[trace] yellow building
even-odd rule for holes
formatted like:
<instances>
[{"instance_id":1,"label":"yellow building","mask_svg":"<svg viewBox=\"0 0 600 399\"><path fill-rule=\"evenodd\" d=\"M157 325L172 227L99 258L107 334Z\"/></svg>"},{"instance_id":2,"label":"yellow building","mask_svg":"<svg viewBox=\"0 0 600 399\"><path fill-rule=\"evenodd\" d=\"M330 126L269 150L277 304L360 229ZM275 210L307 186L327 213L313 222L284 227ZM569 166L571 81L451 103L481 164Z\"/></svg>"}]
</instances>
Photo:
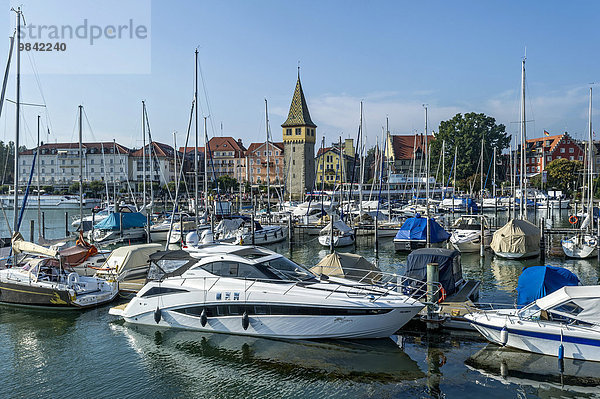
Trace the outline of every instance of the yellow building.
<instances>
[{"instance_id":1,"label":"yellow building","mask_svg":"<svg viewBox=\"0 0 600 399\"><path fill-rule=\"evenodd\" d=\"M349 182L351 178L354 154L353 139L347 139L342 143L341 156L339 146L337 143L332 147L320 148L315 159L316 171L316 176L317 190L322 183L332 185Z\"/></svg>"}]
</instances>

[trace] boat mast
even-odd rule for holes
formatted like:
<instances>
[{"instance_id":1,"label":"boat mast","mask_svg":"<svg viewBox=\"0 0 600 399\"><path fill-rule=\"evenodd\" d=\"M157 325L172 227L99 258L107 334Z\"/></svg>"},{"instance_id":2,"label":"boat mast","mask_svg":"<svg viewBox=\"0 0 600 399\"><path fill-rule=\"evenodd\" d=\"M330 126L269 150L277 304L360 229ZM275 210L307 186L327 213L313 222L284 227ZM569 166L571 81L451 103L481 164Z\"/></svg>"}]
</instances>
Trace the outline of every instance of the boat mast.
<instances>
[{"instance_id":1,"label":"boat mast","mask_svg":"<svg viewBox=\"0 0 600 399\"><path fill-rule=\"evenodd\" d=\"M207 117L204 117L204 201L205 211L208 215L209 208L208 201L208 162L209 152L208 148L207 127Z\"/></svg>"},{"instance_id":2,"label":"boat mast","mask_svg":"<svg viewBox=\"0 0 600 399\"><path fill-rule=\"evenodd\" d=\"M454 145L455 146L454 163L453 180L453 184L452 203L452 212L454 212L455 206L454 208L454 204L456 193L456 179L457 159L457 150L456 141Z\"/></svg>"},{"instance_id":3,"label":"boat mast","mask_svg":"<svg viewBox=\"0 0 600 399\"><path fill-rule=\"evenodd\" d=\"M428 137L428 110L427 105L424 105L425 111L425 136L424 151L426 158L425 157L426 179L426 240L426 244L429 249L430 246L430 226L429 219L430 215L429 200L429 160Z\"/></svg>"},{"instance_id":4,"label":"boat mast","mask_svg":"<svg viewBox=\"0 0 600 399\"><path fill-rule=\"evenodd\" d=\"M386 156L387 170L387 188L388 210L388 222L391 222L391 208L390 175L390 163L388 158ZM387 143L389 143L390 145L387 145L387 151L391 151L390 146L391 148L391 140L389 129L389 119L386 115L386 133L387 131L386 137ZM385 158L385 153L383 155Z\"/></svg>"},{"instance_id":5,"label":"boat mast","mask_svg":"<svg viewBox=\"0 0 600 399\"><path fill-rule=\"evenodd\" d=\"M17 41L16 52L17 54L16 61L16 124L14 150L14 205L13 230L14 234L19 233L18 218L18 208L19 172L19 147L20 125L20 30L21 8L19 7L15 10L17 19L16 24L16 35Z\"/></svg>"},{"instance_id":6,"label":"boat mast","mask_svg":"<svg viewBox=\"0 0 600 399\"><path fill-rule=\"evenodd\" d=\"M173 153L174 161L174 173L176 188L178 188L180 183L178 179L177 166L177 162L176 141L176 133L174 130L173 135L173 143L174 155ZM171 216L173 221L175 220L175 217L177 209L178 202L178 198L177 195L174 199L174 210L175 210Z\"/></svg>"},{"instance_id":7,"label":"boat mast","mask_svg":"<svg viewBox=\"0 0 600 399\"><path fill-rule=\"evenodd\" d=\"M113 139L113 168L114 173L113 174L113 188L114 194L115 206L117 203L117 179L116 181L117 173L117 150L116 141L117 140Z\"/></svg>"},{"instance_id":8,"label":"boat mast","mask_svg":"<svg viewBox=\"0 0 600 399\"><path fill-rule=\"evenodd\" d=\"M480 187L481 207L481 213L483 216L483 212L484 192L483 174L484 166L484 135L482 135L481 148L481 159L480 180Z\"/></svg>"},{"instance_id":9,"label":"boat mast","mask_svg":"<svg viewBox=\"0 0 600 399\"><path fill-rule=\"evenodd\" d=\"M195 95L194 93L195 101L195 142L194 153L195 177L194 181L195 185L194 210L195 218L196 234L198 234L199 215L198 208L198 190L199 186L198 175L198 144L199 139L198 118L198 110L199 106L198 101L198 50L196 47L195 54Z\"/></svg>"},{"instance_id":10,"label":"boat mast","mask_svg":"<svg viewBox=\"0 0 600 399\"><path fill-rule=\"evenodd\" d=\"M265 97L265 112L266 134L266 146L267 166L266 170L267 188L267 215L270 216L270 197L271 199L270 192L270 157L269 130L268 107L267 100Z\"/></svg>"},{"instance_id":11,"label":"boat mast","mask_svg":"<svg viewBox=\"0 0 600 399\"><path fill-rule=\"evenodd\" d=\"M363 212L362 203L363 194L362 191L362 186L364 179L364 169L363 138L364 134L363 129L363 103L361 100L360 105L360 171L359 194L359 221L361 220Z\"/></svg>"},{"instance_id":12,"label":"boat mast","mask_svg":"<svg viewBox=\"0 0 600 399\"><path fill-rule=\"evenodd\" d=\"M589 142L588 147L588 189L589 193L588 206L588 218L591 214L590 221L588 228L589 233L594 231L593 226L594 217L593 216L593 149L592 151L593 143L592 118L592 87L590 87L589 94L589 119L588 123L589 127L588 132L588 138Z\"/></svg>"},{"instance_id":13,"label":"boat mast","mask_svg":"<svg viewBox=\"0 0 600 399\"><path fill-rule=\"evenodd\" d=\"M142 156L143 164L142 168L143 172L143 202L142 209L146 209L146 150L146 123L145 119L146 115L145 110L145 103L146 102L142 101L143 108L142 109L142 127L143 139ZM115 202L115 213L117 208ZM115 200L116 202L116 197Z\"/></svg>"},{"instance_id":14,"label":"boat mast","mask_svg":"<svg viewBox=\"0 0 600 399\"><path fill-rule=\"evenodd\" d=\"M37 236L42 236L41 229L42 228L41 221L41 198L40 189L41 191L40 184L40 120L41 116L39 114L37 117L37 147L36 154L37 162L36 166L37 172L37 204L38 224L38 228L40 232Z\"/></svg>"},{"instance_id":15,"label":"boat mast","mask_svg":"<svg viewBox=\"0 0 600 399\"><path fill-rule=\"evenodd\" d=\"M527 202L526 169L526 118L525 95L525 67L526 55L522 61L522 73L521 90L522 92L521 107L522 105L521 114L522 119L521 124L521 142L522 150L521 148L520 187L521 192L520 215L521 219L527 219L527 207L526 209Z\"/></svg>"},{"instance_id":16,"label":"boat mast","mask_svg":"<svg viewBox=\"0 0 600 399\"><path fill-rule=\"evenodd\" d=\"M79 107L79 204L80 224L80 228L83 233L83 204L82 206L83 200L83 164L82 141L82 115L83 107L81 104Z\"/></svg>"}]
</instances>

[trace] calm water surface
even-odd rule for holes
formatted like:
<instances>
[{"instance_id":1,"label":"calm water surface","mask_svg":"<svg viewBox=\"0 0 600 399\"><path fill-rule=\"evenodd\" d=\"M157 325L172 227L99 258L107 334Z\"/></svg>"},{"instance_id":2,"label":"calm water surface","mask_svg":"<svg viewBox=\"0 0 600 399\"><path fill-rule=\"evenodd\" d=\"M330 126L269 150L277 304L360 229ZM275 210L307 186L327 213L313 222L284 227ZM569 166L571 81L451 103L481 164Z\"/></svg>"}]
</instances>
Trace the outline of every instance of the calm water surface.
<instances>
[{"instance_id":1,"label":"calm water surface","mask_svg":"<svg viewBox=\"0 0 600 399\"><path fill-rule=\"evenodd\" d=\"M44 312L0 306L0 396L14 398L321 398L505 397L600 397L600 364L567 361L563 375L558 374L557 359L502 349L488 344L472 332L406 332L388 339L360 341L284 341L124 325L108 313L108 306L83 312ZM464 277L482 280L481 301L511 304L515 301L517 280L523 266L539 264L539 259L524 262L499 260L488 254L483 261L478 256L464 255L462 259ZM378 259L374 254L371 240L361 236L356 249L347 250L358 253L387 270L404 271L406 256L394 253L391 239L381 240ZM301 263L312 265L328 253L310 236L295 239L299 241L290 255L287 244L275 245L273 249ZM564 266L575 272L585 284L598 284L599 268L596 260L574 261L550 257L545 263ZM54 211L51 218L46 211L47 237L61 237L64 229L64 211ZM38 218L35 210L30 218Z\"/></svg>"}]
</instances>

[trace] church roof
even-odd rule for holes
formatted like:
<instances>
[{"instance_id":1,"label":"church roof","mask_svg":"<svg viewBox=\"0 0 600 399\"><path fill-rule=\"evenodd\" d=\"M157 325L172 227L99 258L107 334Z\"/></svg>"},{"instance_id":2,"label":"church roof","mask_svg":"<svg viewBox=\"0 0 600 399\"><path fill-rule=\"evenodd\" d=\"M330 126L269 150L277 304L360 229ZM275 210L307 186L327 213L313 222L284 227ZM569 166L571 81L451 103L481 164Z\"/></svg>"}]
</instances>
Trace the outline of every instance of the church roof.
<instances>
[{"instance_id":1,"label":"church roof","mask_svg":"<svg viewBox=\"0 0 600 399\"><path fill-rule=\"evenodd\" d=\"M280 126L285 127L303 126L316 127L316 125L312 122L302 88L299 75L292 100L287 120Z\"/></svg>"}]
</instances>

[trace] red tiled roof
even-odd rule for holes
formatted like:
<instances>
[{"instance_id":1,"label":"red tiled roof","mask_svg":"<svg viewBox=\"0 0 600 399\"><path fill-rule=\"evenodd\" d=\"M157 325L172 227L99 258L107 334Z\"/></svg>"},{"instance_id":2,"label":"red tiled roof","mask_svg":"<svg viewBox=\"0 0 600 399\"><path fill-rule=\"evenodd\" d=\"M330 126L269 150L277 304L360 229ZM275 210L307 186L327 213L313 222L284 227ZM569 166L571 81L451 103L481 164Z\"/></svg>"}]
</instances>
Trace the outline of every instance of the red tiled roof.
<instances>
[{"instance_id":1,"label":"red tiled roof","mask_svg":"<svg viewBox=\"0 0 600 399\"><path fill-rule=\"evenodd\" d=\"M157 157L173 157L174 149L170 145L153 141L152 144L152 150ZM142 147L132 153L132 157L143 157ZM149 146L149 144L147 144L145 148ZM148 154L148 152L145 153Z\"/></svg>"},{"instance_id":2,"label":"red tiled roof","mask_svg":"<svg viewBox=\"0 0 600 399\"><path fill-rule=\"evenodd\" d=\"M117 143L109 142L91 142L86 143L82 143L82 148L87 149L96 149L100 154L103 148L105 149L105 153L109 153L115 145L117 149L117 153L122 154L127 154L131 152L131 150ZM78 149L80 144L77 142L75 143L49 143L40 145L40 149L45 149L49 150ZM20 154L25 155L33 155L36 149L34 148L20 152Z\"/></svg>"},{"instance_id":3,"label":"red tiled roof","mask_svg":"<svg viewBox=\"0 0 600 399\"><path fill-rule=\"evenodd\" d=\"M543 143L547 141L551 141L550 146L550 151L553 151L555 148L560 142L563 137L569 134L565 133L564 134L558 135L546 136L538 138L529 139L528 138L527 143L532 145L528 145L529 148L537 147L536 143ZM549 147L546 145L544 145L544 147Z\"/></svg>"},{"instance_id":4,"label":"red tiled roof","mask_svg":"<svg viewBox=\"0 0 600 399\"><path fill-rule=\"evenodd\" d=\"M265 142L259 142L257 143L251 143L247 150L250 153L255 151L266 144ZM271 144L278 148L283 152L284 148L283 142L271 142Z\"/></svg>"},{"instance_id":5,"label":"red tiled roof","mask_svg":"<svg viewBox=\"0 0 600 399\"><path fill-rule=\"evenodd\" d=\"M416 134L414 135L392 135L392 146L394 154L395 159L414 159L414 152L419 149L423 150L425 142L425 136L422 134ZM428 143L432 142L435 139L433 135L428 135Z\"/></svg>"}]
</instances>

